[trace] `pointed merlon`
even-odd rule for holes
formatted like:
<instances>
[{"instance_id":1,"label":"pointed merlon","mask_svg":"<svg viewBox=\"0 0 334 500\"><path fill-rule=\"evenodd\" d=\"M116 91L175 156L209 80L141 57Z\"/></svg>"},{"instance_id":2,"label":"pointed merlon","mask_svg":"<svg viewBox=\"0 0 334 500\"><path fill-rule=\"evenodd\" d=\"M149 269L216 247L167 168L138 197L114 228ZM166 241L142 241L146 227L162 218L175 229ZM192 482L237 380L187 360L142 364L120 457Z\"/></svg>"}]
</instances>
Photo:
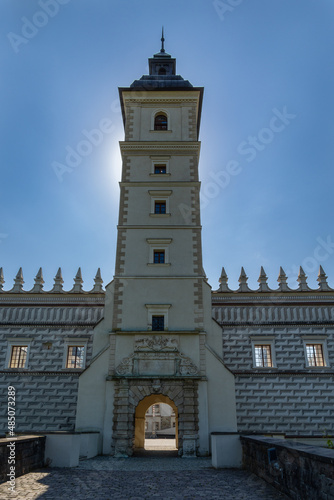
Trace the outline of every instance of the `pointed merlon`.
<instances>
[{"instance_id":1,"label":"pointed merlon","mask_svg":"<svg viewBox=\"0 0 334 500\"><path fill-rule=\"evenodd\" d=\"M251 291L248 286L247 283L248 278L245 271L243 267L241 268L241 272L238 280L240 285L238 290L236 291L241 292L249 292Z\"/></svg>"},{"instance_id":2,"label":"pointed merlon","mask_svg":"<svg viewBox=\"0 0 334 500\"><path fill-rule=\"evenodd\" d=\"M35 278L35 282L36 281L44 283L42 269L42 267L40 267L38 272Z\"/></svg>"},{"instance_id":3,"label":"pointed merlon","mask_svg":"<svg viewBox=\"0 0 334 500\"><path fill-rule=\"evenodd\" d=\"M95 281L97 280L101 280L101 282L103 282L101 276L101 271L99 267L98 269L95 277Z\"/></svg>"},{"instance_id":4,"label":"pointed merlon","mask_svg":"<svg viewBox=\"0 0 334 500\"><path fill-rule=\"evenodd\" d=\"M267 281L268 279L265 271L263 267L261 266L260 274L258 279L259 287L258 291L262 292L266 292L271 291L269 287L268 286Z\"/></svg>"},{"instance_id":5,"label":"pointed merlon","mask_svg":"<svg viewBox=\"0 0 334 500\"><path fill-rule=\"evenodd\" d=\"M79 266L77 273L75 277L75 281L79 283L83 283L81 269Z\"/></svg>"},{"instance_id":6,"label":"pointed merlon","mask_svg":"<svg viewBox=\"0 0 334 500\"><path fill-rule=\"evenodd\" d=\"M302 267L300 266L297 280L299 284L299 286L298 290L301 291L308 291L310 290L307 284L307 277Z\"/></svg>"},{"instance_id":7,"label":"pointed merlon","mask_svg":"<svg viewBox=\"0 0 334 500\"><path fill-rule=\"evenodd\" d=\"M24 282L23 277L22 267L21 266L14 280L14 285L12 289L11 290L12 293L19 293L23 291L23 286Z\"/></svg>"},{"instance_id":8,"label":"pointed merlon","mask_svg":"<svg viewBox=\"0 0 334 500\"><path fill-rule=\"evenodd\" d=\"M34 280L35 280L35 284L33 288L30 292L33 293L39 293L43 291L43 287L44 281L43 277L42 268L40 267L38 272Z\"/></svg>"},{"instance_id":9,"label":"pointed merlon","mask_svg":"<svg viewBox=\"0 0 334 500\"><path fill-rule=\"evenodd\" d=\"M317 280L319 284L319 286L318 290L321 291L330 291L332 290L329 286L327 282L327 276L321 265L320 264L318 276Z\"/></svg>"},{"instance_id":10,"label":"pointed merlon","mask_svg":"<svg viewBox=\"0 0 334 500\"><path fill-rule=\"evenodd\" d=\"M283 292L286 291L290 291L290 289L287 283L287 277L282 267L280 267L278 279L277 280L279 284L279 291Z\"/></svg>"},{"instance_id":11,"label":"pointed merlon","mask_svg":"<svg viewBox=\"0 0 334 500\"><path fill-rule=\"evenodd\" d=\"M266 283L268 278L267 277L266 273L263 267L264 266L261 266L260 273L258 281L260 283Z\"/></svg>"},{"instance_id":12,"label":"pointed merlon","mask_svg":"<svg viewBox=\"0 0 334 500\"><path fill-rule=\"evenodd\" d=\"M1 266L0 271L0 292L3 291L3 284L5 283L3 271L3 269Z\"/></svg>"},{"instance_id":13,"label":"pointed merlon","mask_svg":"<svg viewBox=\"0 0 334 500\"><path fill-rule=\"evenodd\" d=\"M162 30L161 45L161 51L159 52L164 53L165 53L164 44L165 40L164 35L164 28L162 25Z\"/></svg>"},{"instance_id":14,"label":"pointed merlon","mask_svg":"<svg viewBox=\"0 0 334 500\"><path fill-rule=\"evenodd\" d=\"M52 293L63 293L63 285L64 281L63 281L61 268L59 266L59 268L56 275L54 279L54 285L52 289L51 290Z\"/></svg>"},{"instance_id":15,"label":"pointed merlon","mask_svg":"<svg viewBox=\"0 0 334 500\"><path fill-rule=\"evenodd\" d=\"M61 267L60 266L55 277L55 280L60 281L62 284L63 282Z\"/></svg>"},{"instance_id":16,"label":"pointed merlon","mask_svg":"<svg viewBox=\"0 0 334 500\"><path fill-rule=\"evenodd\" d=\"M81 268L79 267L75 277L74 280L74 285L71 291L71 293L80 293L84 290L82 290L82 285L83 281L82 279Z\"/></svg>"},{"instance_id":17,"label":"pointed merlon","mask_svg":"<svg viewBox=\"0 0 334 500\"><path fill-rule=\"evenodd\" d=\"M221 274L219 280L220 286L218 291L221 292L231 292L231 290L228 286L228 276L223 266L222 269Z\"/></svg>"},{"instance_id":18,"label":"pointed merlon","mask_svg":"<svg viewBox=\"0 0 334 500\"><path fill-rule=\"evenodd\" d=\"M94 293L98 293L103 291L102 287L103 281L101 277L101 272L99 267L96 274L94 281L95 283L92 292Z\"/></svg>"}]
</instances>

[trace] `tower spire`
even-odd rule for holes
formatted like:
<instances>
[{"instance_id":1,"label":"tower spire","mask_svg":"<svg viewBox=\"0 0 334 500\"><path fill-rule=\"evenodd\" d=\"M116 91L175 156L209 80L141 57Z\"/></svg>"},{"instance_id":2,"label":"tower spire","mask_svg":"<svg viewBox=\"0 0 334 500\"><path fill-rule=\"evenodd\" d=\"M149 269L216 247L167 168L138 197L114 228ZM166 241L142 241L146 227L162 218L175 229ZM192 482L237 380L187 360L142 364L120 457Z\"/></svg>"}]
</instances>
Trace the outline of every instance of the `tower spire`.
<instances>
[{"instance_id":1,"label":"tower spire","mask_svg":"<svg viewBox=\"0 0 334 500\"><path fill-rule=\"evenodd\" d=\"M164 53L165 53L164 44L165 40L164 35L164 28L162 25L162 30L161 45L161 51L159 52Z\"/></svg>"}]
</instances>

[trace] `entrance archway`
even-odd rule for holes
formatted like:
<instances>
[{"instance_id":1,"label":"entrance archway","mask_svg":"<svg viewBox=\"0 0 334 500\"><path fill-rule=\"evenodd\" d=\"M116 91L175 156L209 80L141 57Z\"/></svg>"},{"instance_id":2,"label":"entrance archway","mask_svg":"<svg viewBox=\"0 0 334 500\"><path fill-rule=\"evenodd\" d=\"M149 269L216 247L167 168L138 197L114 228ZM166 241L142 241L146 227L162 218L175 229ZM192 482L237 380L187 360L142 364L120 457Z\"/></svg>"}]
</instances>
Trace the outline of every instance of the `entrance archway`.
<instances>
[{"instance_id":1,"label":"entrance archway","mask_svg":"<svg viewBox=\"0 0 334 500\"><path fill-rule=\"evenodd\" d=\"M145 445L145 415L147 411L152 405L162 403L168 404L174 410L175 416L175 436L176 448L178 448L178 411L177 407L173 401L169 397L162 394L151 394L140 401L137 406L135 412L135 435L134 444L135 448L144 449Z\"/></svg>"},{"instance_id":2,"label":"entrance archway","mask_svg":"<svg viewBox=\"0 0 334 500\"><path fill-rule=\"evenodd\" d=\"M197 379L181 377L158 379L142 379L138 377L128 378L119 376L115 383L112 443L112 454L117 457L132 456L135 448L144 449L145 429L145 414L150 405L161 402L169 404L173 409L177 417L177 427L176 431L178 456L191 457L196 456L198 444L198 383Z\"/></svg>"}]
</instances>

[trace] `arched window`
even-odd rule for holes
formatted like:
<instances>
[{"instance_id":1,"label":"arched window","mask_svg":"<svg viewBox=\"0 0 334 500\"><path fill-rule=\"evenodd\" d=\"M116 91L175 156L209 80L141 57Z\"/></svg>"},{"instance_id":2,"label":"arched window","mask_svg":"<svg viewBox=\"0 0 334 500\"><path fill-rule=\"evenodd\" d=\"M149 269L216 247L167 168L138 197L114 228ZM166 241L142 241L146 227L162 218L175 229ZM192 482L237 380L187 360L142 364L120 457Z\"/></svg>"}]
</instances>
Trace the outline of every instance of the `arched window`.
<instances>
[{"instance_id":1,"label":"arched window","mask_svg":"<svg viewBox=\"0 0 334 500\"><path fill-rule=\"evenodd\" d=\"M167 116L164 114L160 113L155 116L154 126L154 130L168 130L168 125Z\"/></svg>"},{"instance_id":2,"label":"arched window","mask_svg":"<svg viewBox=\"0 0 334 500\"><path fill-rule=\"evenodd\" d=\"M161 75L166 75L166 69L162 67L160 67L158 74Z\"/></svg>"}]
</instances>

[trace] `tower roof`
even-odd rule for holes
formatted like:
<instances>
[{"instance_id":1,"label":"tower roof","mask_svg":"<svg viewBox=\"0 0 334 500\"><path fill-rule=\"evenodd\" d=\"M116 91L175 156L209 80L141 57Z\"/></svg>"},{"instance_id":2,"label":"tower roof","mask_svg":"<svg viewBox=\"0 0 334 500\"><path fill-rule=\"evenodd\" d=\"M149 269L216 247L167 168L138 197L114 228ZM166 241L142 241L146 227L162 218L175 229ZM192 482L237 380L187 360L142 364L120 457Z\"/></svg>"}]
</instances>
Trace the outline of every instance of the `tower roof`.
<instances>
[{"instance_id":1,"label":"tower roof","mask_svg":"<svg viewBox=\"0 0 334 500\"><path fill-rule=\"evenodd\" d=\"M170 54L166 53L164 46L165 41L163 28L162 27L161 47L160 52L153 55L153 57L148 59L149 65L149 75L143 75L139 80L135 80L130 86L132 88L142 88L146 90L153 90L161 88L189 88L194 86L187 80L184 80L182 76L176 74L176 59L172 58Z\"/></svg>"}]
</instances>

